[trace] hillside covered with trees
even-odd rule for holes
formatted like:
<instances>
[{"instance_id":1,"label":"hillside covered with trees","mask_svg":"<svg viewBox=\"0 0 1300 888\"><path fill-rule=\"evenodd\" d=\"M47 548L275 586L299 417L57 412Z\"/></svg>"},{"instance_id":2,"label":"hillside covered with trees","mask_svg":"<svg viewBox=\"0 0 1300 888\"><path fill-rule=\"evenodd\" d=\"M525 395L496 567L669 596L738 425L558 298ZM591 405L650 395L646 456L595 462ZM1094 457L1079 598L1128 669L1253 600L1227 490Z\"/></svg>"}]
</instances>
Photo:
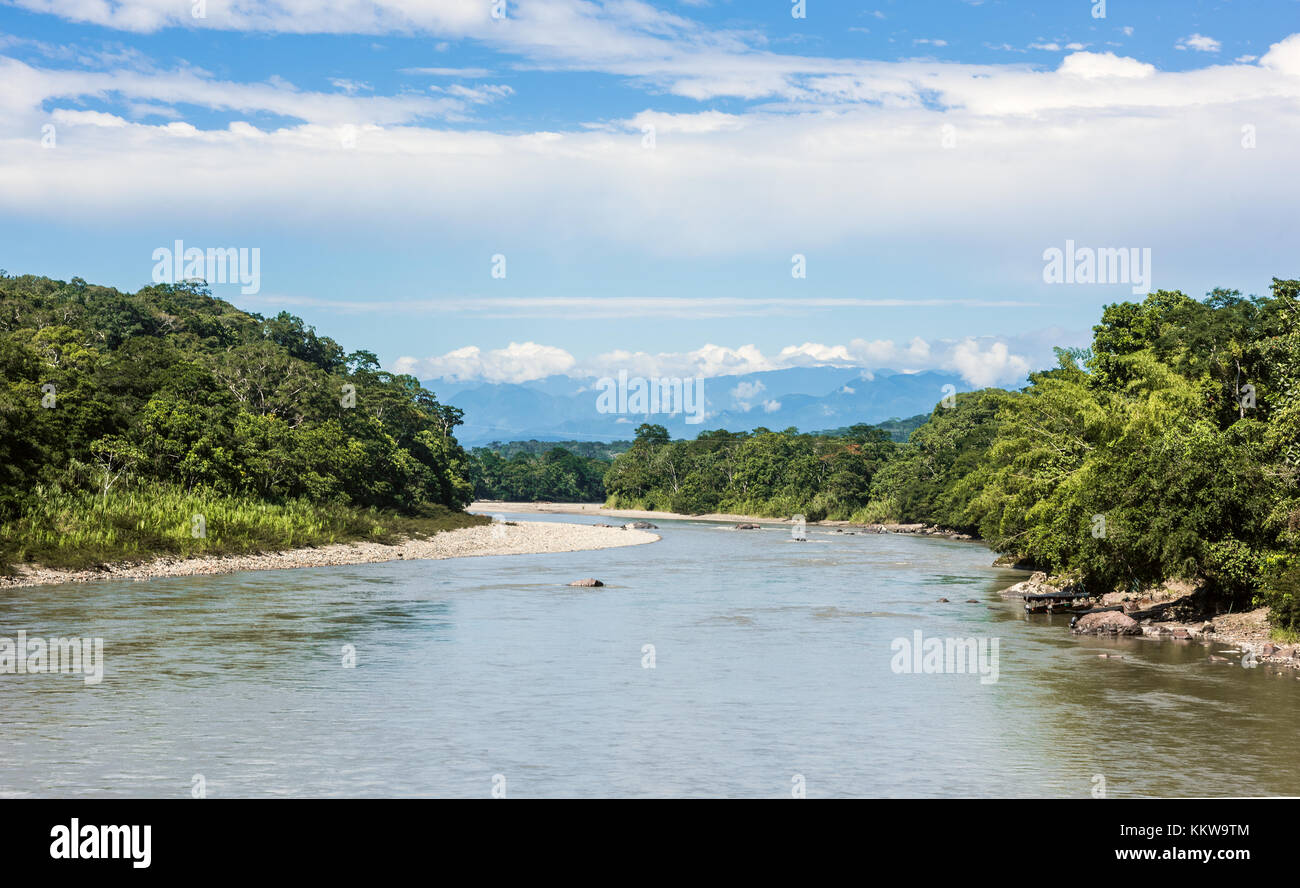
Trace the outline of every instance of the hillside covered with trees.
<instances>
[{"instance_id":1,"label":"hillside covered with trees","mask_svg":"<svg viewBox=\"0 0 1300 888\"><path fill-rule=\"evenodd\" d=\"M453 436L461 411L440 402L413 377L386 373L369 351L347 352L286 312L269 319L239 310L195 284L155 285L130 294L75 279L69 282L0 273L0 564L35 560L51 566L82 566L155 554L226 553L360 539L382 540L480 522L461 511L473 496L467 456Z\"/></svg>"},{"instance_id":2,"label":"hillside covered with trees","mask_svg":"<svg viewBox=\"0 0 1300 888\"><path fill-rule=\"evenodd\" d=\"M611 463L609 459L578 455L565 447L553 446L539 452L510 445L496 445L503 447L501 451L488 447L471 450L470 470L475 497L479 499L524 502L548 501L596 503L605 500L603 478Z\"/></svg>"},{"instance_id":3,"label":"hillside covered with trees","mask_svg":"<svg viewBox=\"0 0 1300 888\"><path fill-rule=\"evenodd\" d=\"M1196 580L1226 605L1269 604L1277 627L1300 629L1300 281L1275 279L1269 297L1243 297L1236 291L1216 290L1200 301L1170 290L1105 308L1089 350L1058 350L1059 367L1030 375L1030 385L1016 393L995 389L959 394L951 406L940 405L904 445L891 442L877 429L837 438L760 430L751 435L709 432L692 441L670 441L661 427L643 424L632 447L616 459L605 480L611 506L841 519L859 522L926 522L980 535L1000 551L1096 588L1135 588L1177 577Z\"/></svg>"}]
</instances>

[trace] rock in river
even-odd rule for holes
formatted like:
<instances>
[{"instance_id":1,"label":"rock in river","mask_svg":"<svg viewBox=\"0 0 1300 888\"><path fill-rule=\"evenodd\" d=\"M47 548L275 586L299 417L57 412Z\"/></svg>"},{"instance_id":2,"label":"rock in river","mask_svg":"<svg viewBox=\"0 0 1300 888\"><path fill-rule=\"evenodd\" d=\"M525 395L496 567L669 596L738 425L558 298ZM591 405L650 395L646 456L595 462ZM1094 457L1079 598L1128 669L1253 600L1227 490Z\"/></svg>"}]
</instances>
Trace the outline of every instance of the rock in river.
<instances>
[{"instance_id":1,"label":"rock in river","mask_svg":"<svg viewBox=\"0 0 1300 888\"><path fill-rule=\"evenodd\" d=\"M1132 618L1118 611L1105 611L1101 612L1086 614L1078 618L1071 631L1075 634L1118 635L1138 635L1142 633L1138 623Z\"/></svg>"},{"instance_id":2,"label":"rock in river","mask_svg":"<svg viewBox=\"0 0 1300 888\"><path fill-rule=\"evenodd\" d=\"M584 578L572 582L568 584L569 586L582 587L598 587L605 586L603 582L597 579L591 578Z\"/></svg>"}]
</instances>

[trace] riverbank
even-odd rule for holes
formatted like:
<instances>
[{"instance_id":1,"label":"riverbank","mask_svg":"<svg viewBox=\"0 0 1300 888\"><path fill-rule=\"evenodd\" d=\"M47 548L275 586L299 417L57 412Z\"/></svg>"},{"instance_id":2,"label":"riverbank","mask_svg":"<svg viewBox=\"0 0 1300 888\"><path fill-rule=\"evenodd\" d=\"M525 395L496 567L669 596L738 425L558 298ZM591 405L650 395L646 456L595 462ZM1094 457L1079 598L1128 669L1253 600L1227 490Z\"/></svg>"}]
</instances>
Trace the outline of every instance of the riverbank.
<instances>
[{"instance_id":1,"label":"riverbank","mask_svg":"<svg viewBox=\"0 0 1300 888\"><path fill-rule=\"evenodd\" d=\"M596 503L523 502L475 501L466 511L487 515L502 513L529 514L575 514L611 518L648 521L661 520L685 520L732 524L751 524L788 527L793 523L788 519L729 513L686 514L664 511L625 509L609 509ZM806 522L811 527L851 528L861 533L900 533L942 537L951 539L972 540L972 536L924 524L858 524L844 520L824 520L817 522Z\"/></svg>"},{"instance_id":2,"label":"riverbank","mask_svg":"<svg viewBox=\"0 0 1300 888\"><path fill-rule=\"evenodd\" d=\"M138 563L109 564L94 570L61 570L32 565L17 565L14 574L0 577L0 589L103 580L144 580L157 578L223 574L244 571L287 569L407 560L438 560L450 558L522 554L543 554L594 550L651 543L661 538L647 531L547 522L509 522L443 531L424 539L409 539L393 544L362 542L344 543L279 552L182 558L160 558Z\"/></svg>"},{"instance_id":3,"label":"riverbank","mask_svg":"<svg viewBox=\"0 0 1300 888\"><path fill-rule=\"evenodd\" d=\"M1196 584L1184 581L1171 581L1136 593L1110 592L1089 601L1098 609L1095 613L1078 615L1072 631L1078 635L1127 636L1182 643L1198 643L1207 646L1207 656L1212 662L1248 664L1246 660L1300 670L1300 645L1273 641L1267 606L1233 613L1206 613L1195 603ZM1064 577L1049 577L1041 572L1035 572L1029 578L1000 591L1006 599L1060 592L1069 584Z\"/></svg>"}]
</instances>

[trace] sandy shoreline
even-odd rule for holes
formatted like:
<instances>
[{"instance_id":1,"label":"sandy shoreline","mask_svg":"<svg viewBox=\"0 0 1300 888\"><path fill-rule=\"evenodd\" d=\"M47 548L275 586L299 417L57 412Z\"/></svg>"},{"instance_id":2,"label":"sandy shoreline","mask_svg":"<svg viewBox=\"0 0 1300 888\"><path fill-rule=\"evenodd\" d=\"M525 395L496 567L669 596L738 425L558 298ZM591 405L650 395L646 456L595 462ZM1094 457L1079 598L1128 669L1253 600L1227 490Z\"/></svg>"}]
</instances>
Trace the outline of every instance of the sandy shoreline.
<instances>
[{"instance_id":1,"label":"sandy shoreline","mask_svg":"<svg viewBox=\"0 0 1300 888\"><path fill-rule=\"evenodd\" d=\"M765 518L721 513L713 513L702 515L690 515L661 511L618 509L606 509L602 505L593 503L523 502L475 501L467 508L469 512L488 515L499 513L532 514L579 514L597 517L620 518L634 520L671 520L675 519L709 521L767 523L775 524L788 523L782 519Z\"/></svg>"},{"instance_id":2,"label":"sandy shoreline","mask_svg":"<svg viewBox=\"0 0 1300 888\"><path fill-rule=\"evenodd\" d=\"M27 565L19 566L15 576L0 576L0 589L64 583L209 575L246 571L342 565L391 561L521 554L543 554L594 550L651 543L661 538L648 531L546 522L520 522L511 524L497 524L444 531L424 540L410 540L394 545L360 542L268 553L213 557L162 558L139 564L115 564L104 570L65 571Z\"/></svg>"},{"instance_id":3,"label":"sandy shoreline","mask_svg":"<svg viewBox=\"0 0 1300 888\"><path fill-rule=\"evenodd\" d=\"M726 513L686 514L662 511L623 509L608 509L600 504L590 503L475 501L466 511L487 515L502 513L529 514L577 514L601 517L634 520L683 520L725 523L748 523L787 526L791 523L789 519ZM812 526L846 528L859 528L866 532L885 532L943 536L956 539L972 539L969 535L955 533L921 524L858 524L844 520L825 520L807 523Z\"/></svg>"}]
</instances>

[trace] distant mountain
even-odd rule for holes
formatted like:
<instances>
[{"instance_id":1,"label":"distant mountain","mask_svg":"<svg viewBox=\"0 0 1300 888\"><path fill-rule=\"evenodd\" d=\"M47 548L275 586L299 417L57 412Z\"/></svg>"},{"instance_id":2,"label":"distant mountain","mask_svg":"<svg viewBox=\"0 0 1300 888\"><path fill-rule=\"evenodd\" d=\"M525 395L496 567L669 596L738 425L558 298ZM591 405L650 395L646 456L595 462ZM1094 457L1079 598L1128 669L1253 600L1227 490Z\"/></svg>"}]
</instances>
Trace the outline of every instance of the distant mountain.
<instances>
[{"instance_id":1,"label":"distant mountain","mask_svg":"<svg viewBox=\"0 0 1300 888\"><path fill-rule=\"evenodd\" d=\"M458 439L468 447L499 441L534 439L541 441L576 440L608 441L633 438L635 427L647 421L665 426L674 437L693 437L703 430L749 431L759 427L782 429L793 426L802 431L822 430L930 413L946 394L945 385L959 392L972 389L956 375L935 371L911 373L883 370L867 372L853 368L807 367L704 379L703 423L687 423L683 414L650 413L624 414L599 412L597 377L578 378L558 375L524 383L490 383L435 379L424 382L440 399L465 410L465 424L458 431Z\"/></svg>"}]
</instances>

